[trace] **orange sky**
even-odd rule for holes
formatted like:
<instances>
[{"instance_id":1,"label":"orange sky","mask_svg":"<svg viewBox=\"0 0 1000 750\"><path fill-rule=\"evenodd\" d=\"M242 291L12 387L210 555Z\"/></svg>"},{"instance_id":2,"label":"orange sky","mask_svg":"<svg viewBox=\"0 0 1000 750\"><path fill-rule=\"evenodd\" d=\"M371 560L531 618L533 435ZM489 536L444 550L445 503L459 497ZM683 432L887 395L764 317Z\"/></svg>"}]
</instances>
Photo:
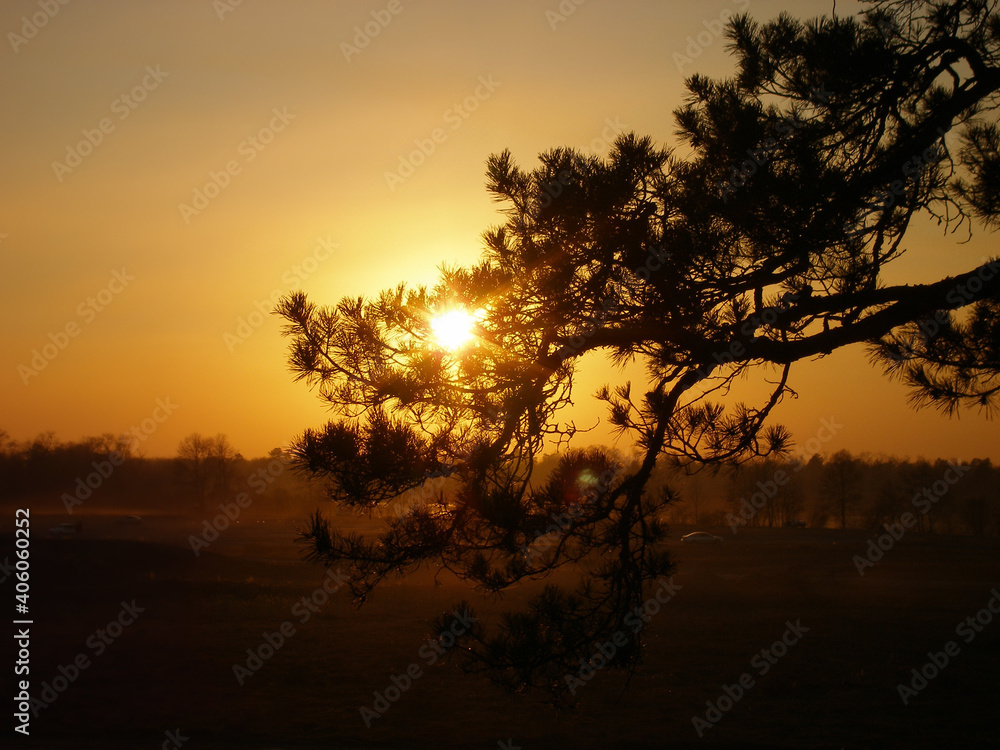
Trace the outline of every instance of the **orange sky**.
<instances>
[{"instance_id":1,"label":"orange sky","mask_svg":"<svg viewBox=\"0 0 1000 750\"><path fill-rule=\"evenodd\" d=\"M277 319L256 313L280 293L300 287L324 303L407 282L432 282L439 263L471 263L479 253L481 232L500 218L483 187L485 159L506 147L527 167L541 150L564 145L600 152L618 127L673 144L672 110L682 101L685 74L725 75L732 65L712 27L743 6L763 20L786 8L799 16L826 12L831 3L710 0L702 3L587 0L540 2L365 2L182 0L136 3L7 0L0 9L3 153L0 181L0 310L5 327L0 366L0 427L19 440L52 429L64 440L147 425L141 449L146 455L172 455L185 434L225 432L244 455L261 455L326 418L318 399L288 376ZM905 390L872 371L859 348L793 368L792 384L801 396L776 412L802 442L816 435L825 417L842 426L820 450L1000 459L995 425L970 412L958 420L908 409ZM962 246L927 229L914 238L897 278L916 282L970 267L996 247L986 235ZM599 365L583 373L578 396L593 391L608 373ZM579 424L595 422L600 407L585 405ZM426 156L408 157L421 144Z\"/></svg>"}]
</instances>

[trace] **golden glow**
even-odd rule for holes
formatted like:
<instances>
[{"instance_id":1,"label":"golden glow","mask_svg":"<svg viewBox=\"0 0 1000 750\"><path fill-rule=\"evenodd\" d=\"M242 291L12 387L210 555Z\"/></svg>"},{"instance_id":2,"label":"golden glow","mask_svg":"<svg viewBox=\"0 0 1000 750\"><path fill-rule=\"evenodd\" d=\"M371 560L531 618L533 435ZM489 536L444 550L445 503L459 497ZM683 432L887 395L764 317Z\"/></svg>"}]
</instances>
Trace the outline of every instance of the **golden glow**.
<instances>
[{"instance_id":1,"label":"golden glow","mask_svg":"<svg viewBox=\"0 0 1000 750\"><path fill-rule=\"evenodd\" d=\"M470 342L475 336L473 329L479 316L474 316L463 309L459 308L447 311L436 316L429 322L437 345L449 351L456 351Z\"/></svg>"},{"instance_id":2,"label":"golden glow","mask_svg":"<svg viewBox=\"0 0 1000 750\"><path fill-rule=\"evenodd\" d=\"M401 282L433 290L441 279L439 266L470 267L480 261L483 231L507 219L484 186L484 160L508 147L522 169L535 169L539 153L565 145L604 157L618 129L652 137L658 146L689 148L676 140L672 108L684 100L687 75L732 76L734 60L718 38L681 72L674 57L703 26L705 10L692 3L586 3L554 32L542 11L517 2L501 14L487 4L442 0L428 13L407 7L370 45L340 55L338 45L372 17L357 3L215 3L127 4L102 1L96 13L77 12L70 2L31 39L15 41L17 58L32 64L7 65L0 77L19 117L9 119L2 143L0 250L15 281L0 296L0 319L19 321L4 328L0 353L0 434L22 442L50 429L64 442L150 423L159 398L180 408L144 435L140 449L146 456L173 456L181 439L192 432L225 433L245 457L263 456L323 417L322 402L287 371L287 345L268 293L301 289L317 305L335 305L343 296L373 298ZM791 382L801 398L782 401L773 414L804 445L832 418L845 427L819 449L935 457L947 446L947 458L1000 457L995 422L974 411L950 420L934 410L912 411L905 385L873 369L863 346L797 364ZM979 265L981 256L995 256L995 235L975 231L971 243L944 247L940 227L927 220L916 227L888 284L922 283ZM582 445L615 443L605 404L589 397L605 384L646 383L641 363L626 374L597 349L575 360L574 403L560 418L598 428L578 437ZM451 355L430 331L429 318L461 307L459 293L425 315L422 345L446 353L453 378L467 376L467 354L477 346L505 359L499 319L488 313ZM758 404L770 394L757 380L734 383L733 397ZM801 0L793 12L804 19L831 12L828 0ZM109 302L104 291L115 271L136 278ZM758 21L773 18L775 2L750 7ZM514 35L528 54L511 56L506 41ZM462 65L441 65L441 36L449 38L447 57ZM11 11L4 28L19 34L23 21ZM95 146L103 117L115 127ZM233 83L220 105L218 85ZM635 49L643 50L641 70L634 68ZM596 38L608 53L592 54ZM81 61L93 75L78 76Z\"/></svg>"}]
</instances>

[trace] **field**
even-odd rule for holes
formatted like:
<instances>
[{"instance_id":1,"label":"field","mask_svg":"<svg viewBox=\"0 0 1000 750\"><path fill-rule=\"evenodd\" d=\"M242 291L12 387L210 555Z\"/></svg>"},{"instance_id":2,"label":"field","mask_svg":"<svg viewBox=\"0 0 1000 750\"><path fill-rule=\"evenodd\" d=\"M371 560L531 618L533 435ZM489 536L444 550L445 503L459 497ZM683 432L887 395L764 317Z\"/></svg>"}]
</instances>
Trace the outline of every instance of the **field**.
<instances>
[{"instance_id":1,"label":"field","mask_svg":"<svg viewBox=\"0 0 1000 750\"><path fill-rule=\"evenodd\" d=\"M955 628L986 607L1000 581L1000 544L995 540L909 533L861 576L851 558L864 552L870 533L821 530L716 530L724 544L695 546L676 541L689 528L672 528L677 594L648 622L646 655L639 674L628 684L613 670L598 671L580 690L578 710L555 712L534 696L510 696L447 662L428 666L421 650L431 635L428 621L462 598L470 598L485 618L522 599L524 591L513 592L498 604L480 600L457 582L424 574L391 583L359 610L342 589L312 613L299 602L320 588L326 571L301 561L292 522L234 525L197 558L185 541L198 525L171 518L148 518L134 527L97 516L85 517L79 537L49 538L45 532L57 519L33 517L31 554L32 696L82 654L88 663L31 722L31 736L3 746L61 748L171 748L170 731L188 748L537 748L789 747L816 748L996 746L997 667L1000 663L1000 616L977 628L969 642ZM904 706L897 687L953 640L958 654ZM359 712L414 663L421 673L368 729ZM239 685L233 670L287 621L295 631ZM111 623L132 599L142 612L113 639ZM709 701L722 710L700 738L692 717L705 719ZM727 701L723 686L738 685L743 674L747 687L736 701ZM768 662L759 654L784 636L792 645L776 647ZM0 555L12 558L13 538L7 534ZM1 588L13 599L12 577Z\"/></svg>"}]
</instances>

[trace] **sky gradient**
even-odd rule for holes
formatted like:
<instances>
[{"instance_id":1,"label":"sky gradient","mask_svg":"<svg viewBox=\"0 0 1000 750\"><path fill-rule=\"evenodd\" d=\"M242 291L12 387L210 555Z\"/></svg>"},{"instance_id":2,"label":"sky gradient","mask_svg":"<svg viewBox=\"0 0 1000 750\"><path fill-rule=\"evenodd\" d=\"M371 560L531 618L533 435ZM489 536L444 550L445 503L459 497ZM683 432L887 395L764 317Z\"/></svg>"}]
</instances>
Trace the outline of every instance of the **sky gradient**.
<instances>
[{"instance_id":1,"label":"sky gradient","mask_svg":"<svg viewBox=\"0 0 1000 750\"><path fill-rule=\"evenodd\" d=\"M370 295L400 282L433 283L441 264L471 263L481 251L480 233L502 219L483 186L486 158L506 147L527 168L541 151L564 145L602 154L617 131L632 131L675 146L673 111L684 99L683 77L699 71L716 77L732 71L717 21L743 8L762 21L786 9L802 17L830 11L828 2L530 2L294 2L214 0L10 2L0 8L3 154L0 182L0 308L5 332L0 364L0 427L19 441L51 429L63 440L149 425L139 450L149 456L171 456L189 432L224 433L245 456L259 456L328 418L318 399L288 374L278 319L266 313L280 294L301 287L317 302L334 303L343 295ZM799 393L774 412L803 445L827 424L841 425L819 450L1000 461L996 424L972 412L950 419L934 411L912 412L905 389L871 368L860 346L793 367L790 384ZM929 225L917 227L889 281L931 280L972 267L995 250L995 239L981 229L967 245ZM604 413L589 397L608 374L593 357L579 379L580 424L594 424ZM601 426L580 443L604 439ZM858 6L837 4L842 16Z\"/></svg>"}]
</instances>

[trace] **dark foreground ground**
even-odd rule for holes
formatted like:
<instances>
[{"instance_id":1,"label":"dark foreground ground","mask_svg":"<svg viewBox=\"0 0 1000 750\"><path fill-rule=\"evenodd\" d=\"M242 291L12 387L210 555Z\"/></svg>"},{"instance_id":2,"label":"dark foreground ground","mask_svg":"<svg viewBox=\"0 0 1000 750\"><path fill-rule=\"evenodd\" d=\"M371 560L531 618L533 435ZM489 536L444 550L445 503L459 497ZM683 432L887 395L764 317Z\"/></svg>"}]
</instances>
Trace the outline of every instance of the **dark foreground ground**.
<instances>
[{"instance_id":1,"label":"dark foreground ground","mask_svg":"<svg viewBox=\"0 0 1000 750\"><path fill-rule=\"evenodd\" d=\"M393 583L358 611L342 589L304 623L295 603L321 585L325 571L300 561L292 523L234 526L197 558L185 542L192 525L150 517L137 527L86 516L80 538L47 538L46 531L56 519L34 518L31 552L32 696L82 653L89 663L31 723L30 740L13 732L12 701L8 700L2 747L91 748L170 748L178 730L184 750L211 748L531 748L797 747L804 748L1000 747L997 724L1000 614L978 631L955 628L986 606L1000 580L1000 545L994 540L909 534L861 578L851 558L865 549L868 533L817 530L716 531L726 542L701 548L670 542L676 554L678 593L650 622L642 672L626 686L620 673L601 671L579 692L583 701L575 712L554 712L533 696L511 697L448 664L427 667L420 650L430 635L428 621L466 596L487 615L498 610L451 581L435 586L429 574ZM358 711L415 662L423 674L368 729ZM287 620L296 632L240 687L232 670ZM896 687L953 640L959 651L905 707ZM693 722L746 672L754 684L699 737ZM763 675L761 653L798 621L808 631ZM98 635L132 599L144 612L108 644ZM0 586L7 612L13 611L14 581L10 576ZM0 562L13 559L13 536L0 536ZM13 670L14 651L6 648L4 670ZM500 604L517 604L524 594L515 592Z\"/></svg>"}]
</instances>

